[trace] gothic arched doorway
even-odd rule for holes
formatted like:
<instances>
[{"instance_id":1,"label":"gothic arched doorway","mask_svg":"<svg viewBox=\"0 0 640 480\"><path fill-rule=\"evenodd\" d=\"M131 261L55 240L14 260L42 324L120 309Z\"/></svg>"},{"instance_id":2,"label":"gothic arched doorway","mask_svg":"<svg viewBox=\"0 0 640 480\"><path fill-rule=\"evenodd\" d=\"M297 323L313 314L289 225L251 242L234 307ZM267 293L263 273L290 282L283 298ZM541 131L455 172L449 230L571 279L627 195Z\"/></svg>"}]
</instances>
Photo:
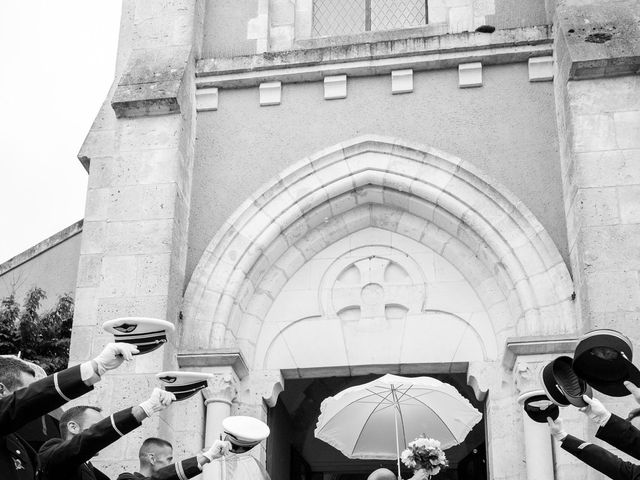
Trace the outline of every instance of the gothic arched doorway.
<instances>
[{"instance_id":1,"label":"gothic arched doorway","mask_svg":"<svg viewBox=\"0 0 640 480\"><path fill-rule=\"evenodd\" d=\"M250 392L252 380L276 371L287 379L305 379L321 377L351 377L371 373L430 374L464 374L478 396L491 389L486 406L486 427L490 433L487 454L488 465L496 464L499 476L507 476L521 468L503 454L507 451L520 456L518 432L504 425L520 417L512 382L507 382L501 363L507 337L560 334L576 331L571 296L573 289L565 264L542 226L522 203L504 188L462 160L430 148L379 137L364 137L334 147L293 165L245 202L213 239L195 271L185 295L185 313L182 349L194 352L210 352L232 347L241 351L249 368L245 391ZM252 402L262 402L247 394L235 407L237 412L248 411Z\"/></svg>"}]
</instances>

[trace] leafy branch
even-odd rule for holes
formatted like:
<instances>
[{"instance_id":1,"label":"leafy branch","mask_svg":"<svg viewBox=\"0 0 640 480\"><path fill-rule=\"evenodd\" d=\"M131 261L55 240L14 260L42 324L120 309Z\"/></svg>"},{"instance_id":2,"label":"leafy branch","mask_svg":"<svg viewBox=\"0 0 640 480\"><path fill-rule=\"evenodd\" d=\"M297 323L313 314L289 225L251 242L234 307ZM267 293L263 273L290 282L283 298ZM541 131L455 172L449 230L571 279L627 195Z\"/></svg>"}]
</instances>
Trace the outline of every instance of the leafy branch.
<instances>
[{"instance_id":1,"label":"leafy branch","mask_svg":"<svg viewBox=\"0 0 640 480\"><path fill-rule=\"evenodd\" d=\"M41 313L41 303L46 297L46 293L40 287L34 287L26 295L21 308L13 294L2 299L0 303L0 354L16 354L20 353L22 357L39 365L49 374L67 367L68 360L70 339L74 308L73 298L69 294L65 294L59 297L54 307L48 311Z\"/></svg>"}]
</instances>

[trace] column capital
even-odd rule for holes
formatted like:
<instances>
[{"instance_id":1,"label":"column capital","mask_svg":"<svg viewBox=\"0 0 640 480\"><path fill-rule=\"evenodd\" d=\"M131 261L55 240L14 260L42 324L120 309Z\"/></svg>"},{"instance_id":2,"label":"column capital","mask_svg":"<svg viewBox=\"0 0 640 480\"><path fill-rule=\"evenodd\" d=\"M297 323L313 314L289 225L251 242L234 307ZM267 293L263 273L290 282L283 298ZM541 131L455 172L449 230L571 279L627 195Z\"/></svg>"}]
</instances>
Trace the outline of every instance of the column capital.
<instances>
[{"instance_id":1,"label":"column capital","mask_svg":"<svg viewBox=\"0 0 640 480\"><path fill-rule=\"evenodd\" d=\"M502 362L505 369L512 372L512 376L516 392L520 395L541 389L540 372L548 362L561 355L572 354L577 340L574 335L558 335L554 336L520 337L507 339L504 357Z\"/></svg>"},{"instance_id":2,"label":"column capital","mask_svg":"<svg viewBox=\"0 0 640 480\"><path fill-rule=\"evenodd\" d=\"M530 392L540 390L540 372L546 363L546 360L541 360L534 361L522 359L518 359L513 370L513 378L516 390L521 396Z\"/></svg>"},{"instance_id":3,"label":"column capital","mask_svg":"<svg viewBox=\"0 0 640 480\"><path fill-rule=\"evenodd\" d=\"M239 379L232 370L220 372L212 374L214 375L208 382L208 387L202 390L205 406L211 403L225 403L230 406L235 397L237 396L238 392Z\"/></svg>"}]
</instances>

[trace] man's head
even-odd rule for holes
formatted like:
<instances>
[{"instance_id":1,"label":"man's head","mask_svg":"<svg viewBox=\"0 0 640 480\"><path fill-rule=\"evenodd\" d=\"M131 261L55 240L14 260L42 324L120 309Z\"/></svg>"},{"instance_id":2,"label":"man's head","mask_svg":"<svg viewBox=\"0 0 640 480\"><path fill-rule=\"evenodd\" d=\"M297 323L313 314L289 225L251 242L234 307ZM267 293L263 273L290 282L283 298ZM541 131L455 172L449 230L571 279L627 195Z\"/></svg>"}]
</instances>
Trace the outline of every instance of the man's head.
<instances>
[{"instance_id":1,"label":"man's head","mask_svg":"<svg viewBox=\"0 0 640 480\"><path fill-rule=\"evenodd\" d=\"M147 438L143 443L139 451L140 473L149 476L162 468L167 466L173 463L173 451L171 443L163 439L151 437L153 438Z\"/></svg>"},{"instance_id":2,"label":"man's head","mask_svg":"<svg viewBox=\"0 0 640 480\"><path fill-rule=\"evenodd\" d=\"M86 430L98 422L103 419L100 408L93 406L74 406L64 412L60 418L59 423L61 436L63 440L67 440L73 436L77 435Z\"/></svg>"},{"instance_id":3,"label":"man's head","mask_svg":"<svg viewBox=\"0 0 640 480\"><path fill-rule=\"evenodd\" d=\"M391 470L384 468L379 468L373 472L369 475L367 480L396 480L396 476Z\"/></svg>"},{"instance_id":4,"label":"man's head","mask_svg":"<svg viewBox=\"0 0 640 480\"><path fill-rule=\"evenodd\" d=\"M35 372L30 366L21 360L15 357L0 357L0 397L8 395L20 389L28 386L36 380Z\"/></svg>"}]
</instances>

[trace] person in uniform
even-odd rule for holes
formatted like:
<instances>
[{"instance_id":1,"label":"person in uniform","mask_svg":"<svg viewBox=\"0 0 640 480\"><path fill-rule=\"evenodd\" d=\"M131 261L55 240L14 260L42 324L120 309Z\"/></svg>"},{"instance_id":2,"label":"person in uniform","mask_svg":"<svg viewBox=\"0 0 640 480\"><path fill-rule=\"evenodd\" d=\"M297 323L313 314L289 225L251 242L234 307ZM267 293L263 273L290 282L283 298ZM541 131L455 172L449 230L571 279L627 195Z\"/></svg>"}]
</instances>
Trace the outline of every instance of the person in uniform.
<instances>
[{"instance_id":1,"label":"person in uniform","mask_svg":"<svg viewBox=\"0 0 640 480\"><path fill-rule=\"evenodd\" d=\"M22 440L26 441L35 452L38 452L41 446L48 440L52 438L60 438L59 424L59 420L62 410L59 408L26 424L15 432ZM47 377L46 371L38 365L23 358L17 357L34 370L35 374L35 381Z\"/></svg>"},{"instance_id":2,"label":"person in uniform","mask_svg":"<svg viewBox=\"0 0 640 480\"><path fill-rule=\"evenodd\" d=\"M159 388L155 388L148 399L138 405L125 409L103 418L99 408L92 406L76 406L63 413L60 420L61 438L49 440L41 448L39 453L40 465L40 479L45 480L108 480L108 477L93 466L90 461L98 452L141 425L143 420L168 407L176 399L173 394Z\"/></svg>"},{"instance_id":3,"label":"person in uniform","mask_svg":"<svg viewBox=\"0 0 640 480\"><path fill-rule=\"evenodd\" d=\"M173 449L171 443L159 438L148 438L143 443L139 451L139 459L140 463L139 472L131 473L123 473L119 475L117 480L141 480L145 479L160 480L186 480L202 473L203 466L208 463L227 454L232 446L229 442L218 440L206 451L180 462L173 463Z\"/></svg>"},{"instance_id":4,"label":"person in uniform","mask_svg":"<svg viewBox=\"0 0 640 480\"><path fill-rule=\"evenodd\" d=\"M564 430L560 419L555 421L548 417L548 422L552 436L561 443L561 447L588 465L615 480L640 480L640 465L635 464L624 460L600 446L587 442L568 434ZM584 399L588 406L580 410L599 426L596 437L604 441L635 458L640 460L640 431L628 420L623 419L608 411L599 400L585 396ZM640 404L640 389L629 382L625 382L625 386L633 395Z\"/></svg>"},{"instance_id":5,"label":"person in uniform","mask_svg":"<svg viewBox=\"0 0 640 480\"><path fill-rule=\"evenodd\" d=\"M34 480L38 467L37 453L15 433L22 427L33 420L90 391L106 371L117 368L126 360L131 360L137 349L131 344L109 344L95 359L53 374L40 380L36 380L34 370L17 358L0 358L0 472L3 480Z\"/></svg>"}]
</instances>

